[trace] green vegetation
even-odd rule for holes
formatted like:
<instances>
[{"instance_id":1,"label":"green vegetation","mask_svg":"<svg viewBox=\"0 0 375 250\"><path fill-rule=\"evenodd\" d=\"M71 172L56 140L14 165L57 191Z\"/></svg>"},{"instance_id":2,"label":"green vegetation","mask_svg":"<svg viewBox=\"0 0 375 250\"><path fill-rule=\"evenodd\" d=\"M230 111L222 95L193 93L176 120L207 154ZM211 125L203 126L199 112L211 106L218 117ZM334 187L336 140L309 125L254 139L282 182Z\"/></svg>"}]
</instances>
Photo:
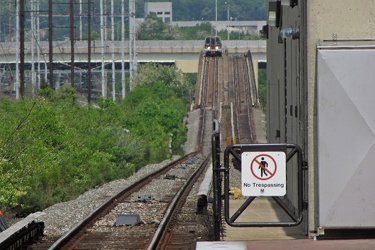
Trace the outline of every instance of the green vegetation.
<instances>
[{"instance_id":1,"label":"green vegetation","mask_svg":"<svg viewBox=\"0 0 375 250\"><path fill-rule=\"evenodd\" d=\"M199 24L194 27L185 27L181 28L177 26L170 26L163 23L161 19L157 17L155 13L150 13L137 31L137 39L142 40L203 40L206 36L210 36L215 35L215 30L211 23L207 22L203 22ZM262 39L260 35L250 34L243 32L229 32L229 40L258 40ZM223 30L218 32L218 36L220 36L223 40L227 39L227 31Z\"/></svg>"},{"instance_id":2,"label":"green vegetation","mask_svg":"<svg viewBox=\"0 0 375 250\"><path fill-rule=\"evenodd\" d=\"M263 0L254 0L250 1L240 0L228 0L226 1L217 1L217 20L223 22L228 19L228 9L231 20L236 20L240 21L249 20L266 20L266 2ZM172 5L173 11L173 21L214 21L216 17L215 4L215 0L174 0ZM53 40L57 41L61 41L69 39L69 5L66 0L53 0L52 10L53 20ZM0 9L1 22L0 23L0 41L15 41L16 25L16 7L17 5L15 1L6 1ZM88 5L86 0L80 7L79 1L74 1L73 9L74 15L74 24L77 40L80 35L80 22L82 19L82 39L87 39L88 25L87 21ZM100 39L100 0L93 0L91 3L91 39ZM41 41L48 41L48 0L39 0L40 15L40 37ZM119 16L121 12L121 1L114 1L114 8L116 16L114 25L115 29L114 35L116 40L121 40L121 20ZM25 1L25 30L27 34L31 29L31 6L33 1ZM136 18L145 18L144 11L145 0L136 0ZM110 21L111 5L110 1L104 1L106 8L104 11L108 27L110 29ZM173 39L178 39L179 33L174 33L175 29L170 27L168 31L168 36L172 35ZM238 39L235 37L240 37L240 39L245 39L241 33L233 33L232 39ZM125 32L127 40L129 34L128 23L126 19ZM165 37L164 28L161 34L157 34L156 30L151 30L154 35ZM125 1L125 12L128 13L128 1ZM107 39L111 39L111 32L107 32ZM164 0L147 0L149 2L159 2ZM26 41L30 41L31 36L25 36ZM198 38L188 37L189 41ZM82 6L82 14L79 13ZM137 39L142 40L139 36Z\"/></svg>"},{"instance_id":3,"label":"green vegetation","mask_svg":"<svg viewBox=\"0 0 375 250\"><path fill-rule=\"evenodd\" d=\"M150 13L143 23L141 23L140 30L142 30L137 32L137 39L142 40L169 40L173 39L173 38L169 29L169 26L162 21L162 19L157 17L156 13Z\"/></svg>"},{"instance_id":4,"label":"green vegetation","mask_svg":"<svg viewBox=\"0 0 375 250\"><path fill-rule=\"evenodd\" d=\"M227 20L227 3L229 7L230 16L235 19L240 20L265 20L266 10L266 1L262 0L253 0L249 1L243 0L228 0L224 1L217 1L218 20ZM173 21L208 20L215 20L215 0L173 0ZM136 1L137 5L136 9L142 10L144 5L145 0ZM160 2L164 0L147 0L149 2Z\"/></svg>"},{"instance_id":5,"label":"green vegetation","mask_svg":"<svg viewBox=\"0 0 375 250\"><path fill-rule=\"evenodd\" d=\"M268 111L267 110L267 82L266 69L259 69L258 72L258 90L261 106L264 112Z\"/></svg>"},{"instance_id":6,"label":"green vegetation","mask_svg":"<svg viewBox=\"0 0 375 250\"><path fill-rule=\"evenodd\" d=\"M122 103L115 103L107 99L101 99L95 104L84 105L78 104L75 89L63 88L55 91L47 87L41 90L39 98L35 100L28 99L16 101L4 99L0 102L0 209L20 204L28 212L45 208L57 202L66 201L88 189L115 179L127 177L149 163L158 162L169 157L168 141L172 134L172 149L174 154L182 154L181 145L185 140L185 128L182 121L187 112L189 96L192 86L174 67L151 65L140 66L135 88Z\"/></svg>"}]
</instances>

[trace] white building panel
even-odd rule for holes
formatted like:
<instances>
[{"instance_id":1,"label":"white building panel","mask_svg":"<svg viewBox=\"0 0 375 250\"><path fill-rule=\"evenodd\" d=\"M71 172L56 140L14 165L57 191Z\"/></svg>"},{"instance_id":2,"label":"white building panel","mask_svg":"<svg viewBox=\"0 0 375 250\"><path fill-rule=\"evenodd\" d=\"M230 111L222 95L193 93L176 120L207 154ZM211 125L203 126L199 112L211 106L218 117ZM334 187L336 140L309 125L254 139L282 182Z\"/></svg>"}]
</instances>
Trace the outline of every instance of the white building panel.
<instances>
[{"instance_id":1,"label":"white building panel","mask_svg":"<svg viewBox=\"0 0 375 250\"><path fill-rule=\"evenodd\" d=\"M317 74L318 102L317 139L318 161L318 208L319 226L325 228L370 228L375 227L375 197L372 192L375 188L375 83L375 47L368 46L319 46L317 54Z\"/></svg>"}]
</instances>

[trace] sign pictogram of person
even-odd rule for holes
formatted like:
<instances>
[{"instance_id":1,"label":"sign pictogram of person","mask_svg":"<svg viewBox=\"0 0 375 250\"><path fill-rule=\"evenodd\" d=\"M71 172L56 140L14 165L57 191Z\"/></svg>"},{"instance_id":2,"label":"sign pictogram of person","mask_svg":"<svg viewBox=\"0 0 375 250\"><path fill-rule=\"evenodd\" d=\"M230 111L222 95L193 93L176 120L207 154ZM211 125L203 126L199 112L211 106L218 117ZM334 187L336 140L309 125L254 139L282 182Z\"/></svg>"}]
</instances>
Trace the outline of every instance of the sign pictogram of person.
<instances>
[{"instance_id":1,"label":"sign pictogram of person","mask_svg":"<svg viewBox=\"0 0 375 250\"><path fill-rule=\"evenodd\" d=\"M268 175L266 171L266 168L268 168L268 164L267 161L264 160L264 157L261 157L260 166L259 164L259 169L261 169L261 176L262 178L264 173L265 176L269 176Z\"/></svg>"},{"instance_id":2,"label":"sign pictogram of person","mask_svg":"<svg viewBox=\"0 0 375 250\"><path fill-rule=\"evenodd\" d=\"M282 151L252 151L246 152L246 151L241 154L241 178L242 184L241 188L243 196L284 196L286 193L286 153Z\"/></svg>"}]
</instances>

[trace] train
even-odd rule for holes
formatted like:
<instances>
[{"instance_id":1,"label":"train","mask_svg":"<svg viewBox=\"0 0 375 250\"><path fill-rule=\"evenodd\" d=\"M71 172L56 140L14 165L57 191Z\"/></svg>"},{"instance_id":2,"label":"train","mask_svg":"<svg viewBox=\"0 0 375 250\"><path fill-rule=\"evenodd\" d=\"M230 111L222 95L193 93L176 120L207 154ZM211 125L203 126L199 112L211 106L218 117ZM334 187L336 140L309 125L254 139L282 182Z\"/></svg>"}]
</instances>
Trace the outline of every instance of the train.
<instances>
[{"instance_id":1,"label":"train","mask_svg":"<svg viewBox=\"0 0 375 250\"><path fill-rule=\"evenodd\" d=\"M209 36L205 38L204 51L204 55L207 56L222 56L223 52L224 51L225 51L220 38L219 36Z\"/></svg>"}]
</instances>

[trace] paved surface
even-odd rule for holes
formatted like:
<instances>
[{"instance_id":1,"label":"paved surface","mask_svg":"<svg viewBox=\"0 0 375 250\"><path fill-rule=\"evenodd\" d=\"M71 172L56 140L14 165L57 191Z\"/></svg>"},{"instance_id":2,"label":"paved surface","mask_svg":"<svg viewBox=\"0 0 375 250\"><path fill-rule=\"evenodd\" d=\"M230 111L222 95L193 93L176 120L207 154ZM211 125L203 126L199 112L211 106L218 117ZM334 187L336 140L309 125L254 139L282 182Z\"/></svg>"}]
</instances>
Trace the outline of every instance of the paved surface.
<instances>
[{"instance_id":1,"label":"paved surface","mask_svg":"<svg viewBox=\"0 0 375 250\"><path fill-rule=\"evenodd\" d=\"M308 238L301 227L289 227L283 228L279 227L247 228L231 227L226 225L226 235L222 241L218 242L198 242L196 250L221 249L239 250L248 249L260 249L264 250L275 249L289 249L287 250L302 249L306 250L313 249L331 249L356 250L358 249L365 250L375 249L375 239L320 239L316 240ZM250 205L244 213L240 216L236 222L269 222L284 221L288 220L288 216L283 212L281 212L271 199L263 198L256 198ZM243 200L230 200L230 216L245 201Z\"/></svg>"},{"instance_id":2,"label":"paved surface","mask_svg":"<svg viewBox=\"0 0 375 250\"><path fill-rule=\"evenodd\" d=\"M375 240L319 240L317 241L305 239L303 240L297 239L299 240L280 240L258 241L241 241L219 242L199 242L196 249L199 250L210 250L214 249L216 250L220 249L233 250L243 250L252 249L256 250L260 249L265 250L271 250L278 249L282 250L286 249L291 250L298 250L302 249L307 250L350 250L368 250L375 249Z\"/></svg>"}]
</instances>

